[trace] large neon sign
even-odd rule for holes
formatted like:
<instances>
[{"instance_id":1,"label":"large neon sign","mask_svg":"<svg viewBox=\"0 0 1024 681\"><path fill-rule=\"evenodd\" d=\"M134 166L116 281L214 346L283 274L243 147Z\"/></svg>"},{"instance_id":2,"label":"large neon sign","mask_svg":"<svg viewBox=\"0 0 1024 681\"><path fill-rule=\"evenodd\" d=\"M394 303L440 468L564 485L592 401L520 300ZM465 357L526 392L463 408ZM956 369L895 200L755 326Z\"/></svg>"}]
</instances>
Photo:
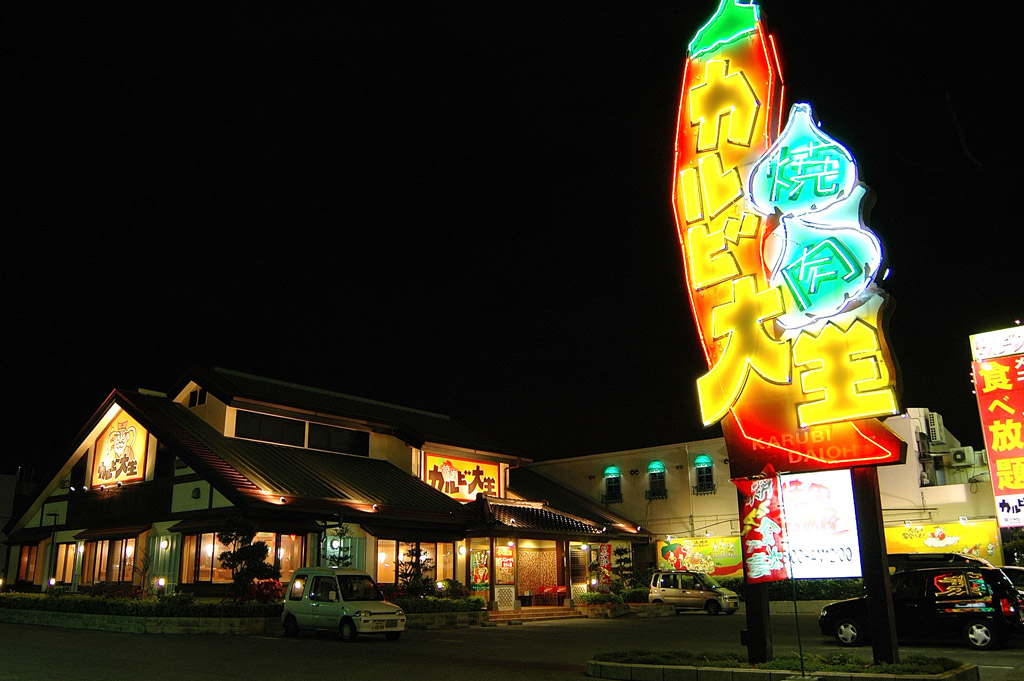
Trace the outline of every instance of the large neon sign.
<instances>
[{"instance_id":1,"label":"large neon sign","mask_svg":"<svg viewBox=\"0 0 1024 681\"><path fill-rule=\"evenodd\" d=\"M782 127L782 80L773 38L765 33L754 1L725 0L689 44L677 127L673 200L691 306L709 369L696 383L704 425L721 422L729 447L733 476L757 475L770 462L777 470L802 471L901 462L907 446L878 419L899 413L897 370L883 332L889 308L887 295L874 284L883 258L880 243L865 225L870 193L859 180L854 154L816 125L810 105L795 103Z\"/></svg>"},{"instance_id":2,"label":"large neon sign","mask_svg":"<svg viewBox=\"0 0 1024 681\"><path fill-rule=\"evenodd\" d=\"M90 484L95 488L102 486L142 481L145 476L146 457L148 442L148 433L138 422L123 411L119 411L95 441L94 457Z\"/></svg>"}]
</instances>

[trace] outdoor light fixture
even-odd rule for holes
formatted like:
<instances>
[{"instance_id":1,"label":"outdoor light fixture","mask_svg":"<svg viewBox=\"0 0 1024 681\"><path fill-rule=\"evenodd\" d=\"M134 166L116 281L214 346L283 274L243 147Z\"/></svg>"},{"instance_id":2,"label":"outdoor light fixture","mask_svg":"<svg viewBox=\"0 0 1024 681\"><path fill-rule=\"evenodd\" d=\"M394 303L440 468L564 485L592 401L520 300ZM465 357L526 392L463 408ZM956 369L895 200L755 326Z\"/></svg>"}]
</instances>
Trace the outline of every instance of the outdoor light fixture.
<instances>
[{"instance_id":1,"label":"outdoor light fixture","mask_svg":"<svg viewBox=\"0 0 1024 681\"><path fill-rule=\"evenodd\" d=\"M116 484L116 486L117 488L121 488L123 485L122 481L118 481Z\"/></svg>"},{"instance_id":2,"label":"outdoor light fixture","mask_svg":"<svg viewBox=\"0 0 1024 681\"><path fill-rule=\"evenodd\" d=\"M373 504L372 506L372 510L376 511L378 510L378 506L377 504Z\"/></svg>"},{"instance_id":3,"label":"outdoor light fixture","mask_svg":"<svg viewBox=\"0 0 1024 681\"><path fill-rule=\"evenodd\" d=\"M48 582L49 586L55 586L56 582L55 578L53 577L51 577Z\"/></svg>"},{"instance_id":4,"label":"outdoor light fixture","mask_svg":"<svg viewBox=\"0 0 1024 681\"><path fill-rule=\"evenodd\" d=\"M331 541L331 548L336 549L340 548L340 540L336 538Z\"/></svg>"},{"instance_id":5,"label":"outdoor light fixture","mask_svg":"<svg viewBox=\"0 0 1024 681\"><path fill-rule=\"evenodd\" d=\"M461 556L465 556L466 552L466 547L464 546L459 546L458 551L459 555Z\"/></svg>"},{"instance_id":6,"label":"outdoor light fixture","mask_svg":"<svg viewBox=\"0 0 1024 681\"><path fill-rule=\"evenodd\" d=\"M169 545L169 541L166 539L161 539L159 546L162 549L167 549Z\"/></svg>"},{"instance_id":7,"label":"outdoor light fixture","mask_svg":"<svg viewBox=\"0 0 1024 681\"><path fill-rule=\"evenodd\" d=\"M965 525L968 523L968 518L965 516L959 516L958 521L959 519L960 524Z\"/></svg>"},{"instance_id":8,"label":"outdoor light fixture","mask_svg":"<svg viewBox=\"0 0 1024 681\"><path fill-rule=\"evenodd\" d=\"M165 578L161 577L157 579L157 585L159 588L163 588L166 586L166 582Z\"/></svg>"},{"instance_id":9,"label":"outdoor light fixture","mask_svg":"<svg viewBox=\"0 0 1024 681\"><path fill-rule=\"evenodd\" d=\"M285 504L286 502L286 498L282 496L282 497L279 498L279 502L282 504Z\"/></svg>"},{"instance_id":10,"label":"outdoor light fixture","mask_svg":"<svg viewBox=\"0 0 1024 681\"><path fill-rule=\"evenodd\" d=\"M509 540L507 545L510 547L514 547L514 540Z\"/></svg>"},{"instance_id":11,"label":"outdoor light fixture","mask_svg":"<svg viewBox=\"0 0 1024 681\"><path fill-rule=\"evenodd\" d=\"M582 544L581 545L581 550L583 551L587 551L590 549L589 548L588 544L584 543Z\"/></svg>"}]
</instances>

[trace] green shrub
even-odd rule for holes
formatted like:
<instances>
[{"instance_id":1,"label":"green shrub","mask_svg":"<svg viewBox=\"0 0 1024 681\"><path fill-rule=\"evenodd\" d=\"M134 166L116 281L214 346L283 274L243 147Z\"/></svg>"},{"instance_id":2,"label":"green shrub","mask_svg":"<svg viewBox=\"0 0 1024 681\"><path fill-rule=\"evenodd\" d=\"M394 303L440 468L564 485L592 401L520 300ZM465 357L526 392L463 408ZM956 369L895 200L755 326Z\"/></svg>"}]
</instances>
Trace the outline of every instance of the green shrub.
<instances>
[{"instance_id":1,"label":"green shrub","mask_svg":"<svg viewBox=\"0 0 1024 681\"><path fill-rule=\"evenodd\" d=\"M624 602L621 594L611 593L588 593L590 592L572 596L574 600L583 605L612 604L621 604Z\"/></svg>"},{"instance_id":2,"label":"green shrub","mask_svg":"<svg viewBox=\"0 0 1024 681\"><path fill-rule=\"evenodd\" d=\"M466 612L484 610L486 605L484 599L479 597L451 598L439 598L431 596L424 597L396 597L393 602L400 606L406 613Z\"/></svg>"},{"instance_id":3,"label":"green shrub","mask_svg":"<svg viewBox=\"0 0 1024 681\"><path fill-rule=\"evenodd\" d=\"M796 600L839 600L863 596L863 581L859 578L846 578L844 579L808 579L796 580ZM775 582L770 582L768 588L769 600L778 601L788 601L793 600L793 586L789 579ZM736 592L739 596L740 600L744 600L745 584L743 577L722 577L717 579L721 586Z\"/></svg>"},{"instance_id":4,"label":"green shrub","mask_svg":"<svg viewBox=\"0 0 1024 681\"><path fill-rule=\"evenodd\" d=\"M628 603L647 603L648 601L649 588L631 588L626 590L621 594L623 602Z\"/></svg>"},{"instance_id":5,"label":"green shrub","mask_svg":"<svg viewBox=\"0 0 1024 681\"><path fill-rule=\"evenodd\" d=\"M71 594L54 597L41 594L3 593L0 597L0 608L127 616L166 617L180 616L189 617L272 617L280 614L283 607L280 602L272 603L195 603L189 594L156 598L150 597L142 599L115 597L105 597L83 594Z\"/></svg>"}]
</instances>

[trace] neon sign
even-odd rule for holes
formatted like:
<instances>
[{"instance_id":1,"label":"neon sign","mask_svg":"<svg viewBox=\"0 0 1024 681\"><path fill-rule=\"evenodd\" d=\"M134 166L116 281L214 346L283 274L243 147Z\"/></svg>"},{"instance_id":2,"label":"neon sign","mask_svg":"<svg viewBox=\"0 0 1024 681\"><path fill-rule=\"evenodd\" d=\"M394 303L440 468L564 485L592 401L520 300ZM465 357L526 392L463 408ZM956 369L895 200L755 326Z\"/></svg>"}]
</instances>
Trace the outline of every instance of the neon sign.
<instances>
[{"instance_id":1,"label":"neon sign","mask_svg":"<svg viewBox=\"0 0 1024 681\"><path fill-rule=\"evenodd\" d=\"M91 486L95 488L102 486L136 482L144 479L148 437L147 431L139 425L137 421L122 411L119 411L97 439L95 445L91 482Z\"/></svg>"},{"instance_id":2,"label":"neon sign","mask_svg":"<svg viewBox=\"0 0 1024 681\"><path fill-rule=\"evenodd\" d=\"M819 127L808 104L794 104L782 128L782 80L773 38L764 32L757 5L751 0L724 0L691 42L684 72L676 140L673 201L692 311L709 370L696 381L702 420L706 426L721 422L728 443L733 476L757 475L770 462L777 470L804 471L901 462L907 446L878 419L900 413L896 382L898 373L884 333L890 305L886 294L874 284L882 259L881 244L865 223L870 200L867 188L860 182L854 154Z\"/></svg>"},{"instance_id":3,"label":"neon sign","mask_svg":"<svg viewBox=\"0 0 1024 681\"><path fill-rule=\"evenodd\" d=\"M464 501L472 501L481 493L492 496L501 496L500 482L501 478L498 464L427 453L424 457L424 481L440 491L457 500Z\"/></svg>"}]
</instances>

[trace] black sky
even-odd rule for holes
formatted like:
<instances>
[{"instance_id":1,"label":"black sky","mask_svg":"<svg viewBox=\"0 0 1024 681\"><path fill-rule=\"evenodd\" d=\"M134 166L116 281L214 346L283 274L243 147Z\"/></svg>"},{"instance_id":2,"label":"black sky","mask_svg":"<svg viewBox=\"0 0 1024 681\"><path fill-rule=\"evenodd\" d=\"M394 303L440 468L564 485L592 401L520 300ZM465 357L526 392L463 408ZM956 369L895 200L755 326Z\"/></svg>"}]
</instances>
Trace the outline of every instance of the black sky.
<instances>
[{"instance_id":1,"label":"black sky","mask_svg":"<svg viewBox=\"0 0 1024 681\"><path fill-rule=\"evenodd\" d=\"M337 3L309 10L289 3L200 9L132 3L6 4L0 12L3 87L4 261L0 307L7 431L0 467L45 465L66 454L72 439L112 388L168 389L191 364L216 365L448 413L530 457L542 458L663 444L718 435L701 427L694 397L696 378L704 369L685 297L681 260L669 201L676 111L686 42L713 12L716 2L477 2ZM761 2L766 23L779 45L788 102L809 101L826 132L850 148L878 199L869 224L882 241L892 274L883 286L897 302L890 335L904 379L904 404L937 410L962 442L983 446L969 378L969 334L1010 326L1021 315L1019 87L1022 63L1011 21L996 14L942 15L933 4L781 2Z\"/></svg>"}]
</instances>

